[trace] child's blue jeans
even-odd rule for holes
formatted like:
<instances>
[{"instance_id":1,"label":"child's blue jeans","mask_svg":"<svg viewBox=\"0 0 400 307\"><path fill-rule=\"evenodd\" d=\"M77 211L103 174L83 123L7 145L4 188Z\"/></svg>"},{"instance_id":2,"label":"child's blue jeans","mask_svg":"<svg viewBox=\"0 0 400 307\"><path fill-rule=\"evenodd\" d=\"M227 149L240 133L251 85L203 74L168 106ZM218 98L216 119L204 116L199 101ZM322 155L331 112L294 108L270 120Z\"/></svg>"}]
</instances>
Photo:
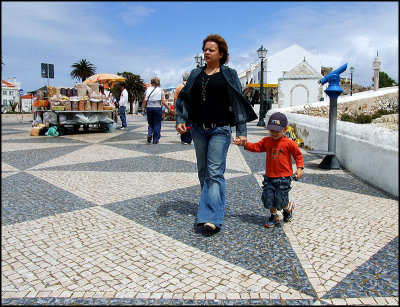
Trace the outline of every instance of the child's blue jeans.
<instances>
[{"instance_id":1,"label":"child's blue jeans","mask_svg":"<svg viewBox=\"0 0 400 307\"><path fill-rule=\"evenodd\" d=\"M289 200L289 192L291 189L291 177L268 177L264 175L263 185L262 190L262 194L261 198L265 208L268 209L277 208L278 211L283 210L283 208L287 207Z\"/></svg>"}]
</instances>

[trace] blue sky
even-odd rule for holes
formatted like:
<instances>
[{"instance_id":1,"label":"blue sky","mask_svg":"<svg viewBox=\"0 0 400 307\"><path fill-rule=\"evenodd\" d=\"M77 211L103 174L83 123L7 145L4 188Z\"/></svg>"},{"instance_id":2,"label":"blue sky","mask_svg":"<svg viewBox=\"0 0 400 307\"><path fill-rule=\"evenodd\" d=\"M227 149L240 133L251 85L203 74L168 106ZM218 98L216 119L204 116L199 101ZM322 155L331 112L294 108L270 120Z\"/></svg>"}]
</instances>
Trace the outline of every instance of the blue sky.
<instances>
[{"instance_id":1,"label":"blue sky","mask_svg":"<svg viewBox=\"0 0 400 307\"><path fill-rule=\"evenodd\" d=\"M97 73L114 73L126 71L140 75L146 84L154 76L160 77L162 87L175 86L180 82L183 71L189 71L195 66L194 55L201 53L202 41L208 35L216 32L225 38L229 46L230 60L228 65L240 73L249 67L249 63L259 63L256 50L262 45L268 50L267 57L295 43L320 57L322 66L337 68L345 63L355 68L353 76L354 82L363 85L371 85L373 76L372 63L378 50L382 69L398 82L398 1L356 2L335 1L311 2L304 1L284 2L241 2L106 2L16 2L2 1L2 62L2 80L17 78L25 92L47 85L47 79L41 78L40 63L50 63L55 65L55 78L50 80L50 86L73 86L77 80L70 78L71 65L84 59L95 65ZM350 71L345 71L342 76L350 76Z\"/></svg>"}]
</instances>

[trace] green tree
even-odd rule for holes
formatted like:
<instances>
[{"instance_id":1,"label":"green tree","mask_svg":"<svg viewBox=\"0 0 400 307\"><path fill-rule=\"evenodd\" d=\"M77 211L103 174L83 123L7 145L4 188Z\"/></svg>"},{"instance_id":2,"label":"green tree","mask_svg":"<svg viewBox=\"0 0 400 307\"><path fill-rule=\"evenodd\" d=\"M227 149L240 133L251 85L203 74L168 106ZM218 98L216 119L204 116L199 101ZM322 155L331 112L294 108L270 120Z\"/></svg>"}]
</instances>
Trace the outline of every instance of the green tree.
<instances>
[{"instance_id":1,"label":"green tree","mask_svg":"<svg viewBox=\"0 0 400 307\"><path fill-rule=\"evenodd\" d=\"M70 75L72 79L81 79L81 82L85 81L87 78L95 74L96 70L96 67L85 59L81 59L80 61L70 66L75 69L71 71Z\"/></svg>"},{"instance_id":2,"label":"green tree","mask_svg":"<svg viewBox=\"0 0 400 307\"><path fill-rule=\"evenodd\" d=\"M379 88L390 87L399 85L388 75L388 74L382 71L380 71L379 74ZM374 76L372 79L373 83L374 81Z\"/></svg>"},{"instance_id":3,"label":"green tree","mask_svg":"<svg viewBox=\"0 0 400 307\"><path fill-rule=\"evenodd\" d=\"M133 104L135 101L139 102L139 106L142 101L144 96L144 93L146 88L144 83L140 76L132 73L130 72L125 72L119 73L119 72L116 74L125 78L126 87L128 94L128 100L130 104L130 114L134 113L133 112ZM115 85L111 91L116 98L120 96L121 92L120 85L120 83L119 83Z\"/></svg>"}]
</instances>

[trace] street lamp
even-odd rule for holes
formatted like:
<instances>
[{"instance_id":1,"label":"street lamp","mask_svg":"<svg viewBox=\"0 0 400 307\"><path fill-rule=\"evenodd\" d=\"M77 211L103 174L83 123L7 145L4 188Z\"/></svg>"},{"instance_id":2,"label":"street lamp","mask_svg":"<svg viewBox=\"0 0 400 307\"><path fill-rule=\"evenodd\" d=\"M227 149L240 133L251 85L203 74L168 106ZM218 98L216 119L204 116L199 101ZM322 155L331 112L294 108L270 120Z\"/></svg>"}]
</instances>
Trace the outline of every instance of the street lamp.
<instances>
[{"instance_id":1,"label":"street lamp","mask_svg":"<svg viewBox=\"0 0 400 307\"><path fill-rule=\"evenodd\" d=\"M351 96L352 96L353 90L353 77L354 67L352 66L350 67L351 77L351 84L350 88L351 92Z\"/></svg>"},{"instance_id":2,"label":"street lamp","mask_svg":"<svg viewBox=\"0 0 400 307\"><path fill-rule=\"evenodd\" d=\"M194 57L197 64L197 67L202 67L204 64L204 60L203 55L200 55L199 53Z\"/></svg>"},{"instance_id":3,"label":"street lamp","mask_svg":"<svg viewBox=\"0 0 400 307\"><path fill-rule=\"evenodd\" d=\"M257 124L257 126L265 126L264 118L265 116L265 109L263 93L263 61L266 56L268 50L266 50L261 44L261 47L257 50L258 56L261 60L261 71L260 76L261 74L260 83L260 112L259 121Z\"/></svg>"},{"instance_id":4,"label":"street lamp","mask_svg":"<svg viewBox=\"0 0 400 307\"><path fill-rule=\"evenodd\" d=\"M197 67L199 67L201 60L201 56L198 52L197 55L193 58L195 58L195 61L197 65Z\"/></svg>"}]
</instances>

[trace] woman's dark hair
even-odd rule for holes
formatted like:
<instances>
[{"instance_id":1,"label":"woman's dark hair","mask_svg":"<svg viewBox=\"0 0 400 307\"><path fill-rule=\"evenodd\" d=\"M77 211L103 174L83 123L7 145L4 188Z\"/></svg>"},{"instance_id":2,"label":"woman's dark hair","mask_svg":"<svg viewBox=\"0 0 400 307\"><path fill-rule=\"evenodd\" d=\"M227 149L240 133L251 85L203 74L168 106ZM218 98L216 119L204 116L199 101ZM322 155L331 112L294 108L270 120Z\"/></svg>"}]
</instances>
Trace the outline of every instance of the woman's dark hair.
<instances>
[{"instance_id":1,"label":"woman's dark hair","mask_svg":"<svg viewBox=\"0 0 400 307\"><path fill-rule=\"evenodd\" d=\"M209 34L203 41L203 45L202 50L204 51L205 44L208 42L214 42L218 45L219 49L219 52L222 52L223 54L222 58L220 60L220 64L223 65L227 63L228 63L229 59L228 46L225 40L220 35L216 34Z\"/></svg>"}]
</instances>

